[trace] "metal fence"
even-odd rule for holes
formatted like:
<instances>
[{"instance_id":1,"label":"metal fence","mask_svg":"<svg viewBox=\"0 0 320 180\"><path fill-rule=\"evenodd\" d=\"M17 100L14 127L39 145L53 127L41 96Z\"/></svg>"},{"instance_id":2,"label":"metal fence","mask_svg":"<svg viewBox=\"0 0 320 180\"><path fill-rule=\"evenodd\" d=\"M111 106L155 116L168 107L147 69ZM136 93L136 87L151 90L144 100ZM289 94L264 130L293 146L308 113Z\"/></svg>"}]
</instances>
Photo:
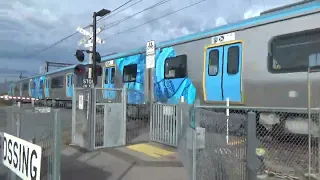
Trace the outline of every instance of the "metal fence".
<instances>
[{"instance_id":1,"label":"metal fence","mask_svg":"<svg viewBox=\"0 0 320 180\"><path fill-rule=\"evenodd\" d=\"M189 111L184 111L181 117L187 121L182 121L182 126L178 144L178 151L183 163L193 180L242 180L270 177L288 179L303 179L319 172L319 109L311 109L310 118L308 118L308 109L288 108L270 108L248 107L232 107L210 106L195 106Z\"/></svg>"},{"instance_id":2,"label":"metal fence","mask_svg":"<svg viewBox=\"0 0 320 180\"><path fill-rule=\"evenodd\" d=\"M104 88L96 88L92 89L84 88L74 88L72 115L72 143L81 147L88 149L92 149L101 148L122 146L127 144L136 143L144 141L149 141L149 132L150 128L149 123L150 114L149 108L150 110L149 104L143 101L142 94L137 91L132 90L111 88L110 89Z\"/></svg>"},{"instance_id":3,"label":"metal fence","mask_svg":"<svg viewBox=\"0 0 320 180\"><path fill-rule=\"evenodd\" d=\"M130 89L126 89L126 95L123 97L126 97L125 106L125 111L124 113L126 117L126 145L131 144L133 144L143 142L148 142L150 139L150 134L149 136L150 130L150 103L145 101L143 93L136 90Z\"/></svg>"},{"instance_id":4,"label":"metal fence","mask_svg":"<svg viewBox=\"0 0 320 180\"><path fill-rule=\"evenodd\" d=\"M182 117L181 113L184 111L183 107L185 106L183 105L175 105L154 103L152 104L151 115L150 134L150 140L156 142L175 147L177 147L178 143L178 139L182 124Z\"/></svg>"},{"instance_id":5,"label":"metal fence","mask_svg":"<svg viewBox=\"0 0 320 180\"><path fill-rule=\"evenodd\" d=\"M72 139L71 137L72 144L77 145L81 147L88 148L90 147L90 132L91 134L93 128L90 127L89 119L91 114L92 108L90 108L90 100L92 96L92 90L87 88L75 88L73 89L72 110Z\"/></svg>"},{"instance_id":6,"label":"metal fence","mask_svg":"<svg viewBox=\"0 0 320 180\"><path fill-rule=\"evenodd\" d=\"M94 88L93 91L93 120L94 126L93 124L94 131L93 135L94 143L94 148L112 147L121 146L125 145L125 126L126 121L124 113L125 106L124 106L126 98L125 97L126 92L121 89L112 89Z\"/></svg>"},{"instance_id":7,"label":"metal fence","mask_svg":"<svg viewBox=\"0 0 320 180\"><path fill-rule=\"evenodd\" d=\"M60 168L62 144L61 139L61 131L62 127L60 117L60 110L53 109L47 108L32 108L32 110L29 106L23 107L25 106L19 107L14 105L14 106L0 108L0 117L1 127L0 131L4 132L33 143L38 145L42 147L42 153L40 179L49 180L60 180ZM21 179L12 172L9 173L9 170L3 170L8 172L0 175L1 179Z\"/></svg>"}]
</instances>

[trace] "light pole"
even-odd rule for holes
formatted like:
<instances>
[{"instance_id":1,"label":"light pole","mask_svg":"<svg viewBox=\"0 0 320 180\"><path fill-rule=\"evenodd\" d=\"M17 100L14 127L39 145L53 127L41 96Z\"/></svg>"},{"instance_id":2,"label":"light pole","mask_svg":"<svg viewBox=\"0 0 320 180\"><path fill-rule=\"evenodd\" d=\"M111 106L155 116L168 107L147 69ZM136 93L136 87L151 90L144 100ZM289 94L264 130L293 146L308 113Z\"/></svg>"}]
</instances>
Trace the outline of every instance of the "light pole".
<instances>
[{"instance_id":1,"label":"light pole","mask_svg":"<svg viewBox=\"0 0 320 180\"><path fill-rule=\"evenodd\" d=\"M92 69L91 73L93 74L91 76L93 79L94 84L93 82L94 86L95 85L97 81L97 79L95 75L96 67L96 55L97 57L96 50L96 36L97 28L96 26L97 22L96 18L98 17L102 17L110 13L111 12L110 10L102 9L100 11L96 12L93 13L93 42L92 57L92 61L93 61L92 65Z\"/></svg>"},{"instance_id":2,"label":"light pole","mask_svg":"<svg viewBox=\"0 0 320 180\"><path fill-rule=\"evenodd\" d=\"M311 172L311 130L312 126L311 125L312 121L311 116L311 103L312 95L311 86L312 82L310 79L310 73L319 72L320 72L320 53L316 54L311 54L309 57L309 61L307 75L308 93L308 152L308 176L310 176ZM318 139L320 136L320 130L318 126ZM318 155L320 155L320 151L318 149ZM318 160L320 163L320 160L318 156ZM319 148L319 144L318 142L318 146Z\"/></svg>"}]
</instances>

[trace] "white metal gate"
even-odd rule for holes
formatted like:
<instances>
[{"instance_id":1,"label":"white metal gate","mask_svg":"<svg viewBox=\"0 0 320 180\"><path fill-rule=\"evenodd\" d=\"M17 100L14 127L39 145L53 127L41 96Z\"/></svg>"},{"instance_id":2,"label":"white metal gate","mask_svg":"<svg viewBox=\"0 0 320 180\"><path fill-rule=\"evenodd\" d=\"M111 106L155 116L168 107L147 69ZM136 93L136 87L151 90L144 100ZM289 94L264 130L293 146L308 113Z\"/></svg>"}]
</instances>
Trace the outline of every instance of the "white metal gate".
<instances>
[{"instance_id":1,"label":"white metal gate","mask_svg":"<svg viewBox=\"0 0 320 180\"><path fill-rule=\"evenodd\" d=\"M89 126L90 126L89 122L90 118L90 105L91 89L85 88L73 88L72 109L72 144L75 145L85 148L90 148L90 140L89 136L90 130Z\"/></svg>"},{"instance_id":2,"label":"white metal gate","mask_svg":"<svg viewBox=\"0 0 320 180\"><path fill-rule=\"evenodd\" d=\"M151 113L150 134L150 140L156 142L171 146L177 147L178 141L182 120L180 114L179 105L161 104L153 103L152 106Z\"/></svg>"},{"instance_id":3,"label":"white metal gate","mask_svg":"<svg viewBox=\"0 0 320 180\"><path fill-rule=\"evenodd\" d=\"M93 113L94 129L93 133L94 137L94 148L100 148L111 147L124 146L126 142L126 126L125 105L126 105L125 101L126 97L125 92L121 89L112 88L112 89L95 88L93 95L94 100Z\"/></svg>"}]
</instances>

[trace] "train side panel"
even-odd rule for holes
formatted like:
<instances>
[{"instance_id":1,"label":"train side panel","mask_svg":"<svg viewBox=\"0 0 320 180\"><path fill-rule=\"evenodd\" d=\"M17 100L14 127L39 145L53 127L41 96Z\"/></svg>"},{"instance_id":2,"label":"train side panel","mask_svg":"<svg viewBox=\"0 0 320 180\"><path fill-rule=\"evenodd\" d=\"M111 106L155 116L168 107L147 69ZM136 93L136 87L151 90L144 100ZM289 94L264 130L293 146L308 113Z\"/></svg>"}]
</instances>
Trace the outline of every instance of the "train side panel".
<instances>
[{"instance_id":1,"label":"train side panel","mask_svg":"<svg viewBox=\"0 0 320 180\"><path fill-rule=\"evenodd\" d=\"M251 106L284 107L307 107L308 94L307 93L307 77L308 57L313 53L319 53L318 48L320 44L316 41L320 39L320 33L319 24L315 23L320 17L320 13L317 13L265 25L238 32L238 37L246 42L244 45L244 64L243 79L246 105ZM282 47L277 48L273 54L275 56L270 59L271 65L268 70L268 53L272 53L270 50L270 43L283 43ZM311 75L312 81L312 92L317 92L320 85L319 78L319 74L315 73ZM313 93L312 97L313 101L312 107L319 107L320 103L320 93ZM289 33L296 33L280 39L276 38ZM309 41L313 39L314 43ZM269 72L271 69L274 73ZM309 32L314 29L316 31ZM300 36L297 32L301 32ZM277 69L273 67L278 66Z\"/></svg>"},{"instance_id":2,"label":"train side panel","mask_svg":"<svg viewBox=\"0 0 320 180\"><path fill-rule=\"evenodd\" d=\"M187 61L187 75L196 89L196 98L200 99L202 104L225 104L226 97L230 99L231 103L252 106L281 107L307 107L307 72L279 73L270 73L268 69L268 53L270 41L275 37L284 34L314 29L320 27L315 22L320 17L320 13L316 13L307 16L303 16L272 23L235 32L235 40L221 44L212 45L212 38L207 38L171 47L176 54L175 56L186 55ZM236 47L237 51L233 58L238 60L237 65L237 72L228 72L229 67L227 64L228 60L225 51L229 52L231 47ZM312 90L316 91L320 84L315 80L319 79L319 75L315 74L312 77ZM308 55L303 55L303 66L308 62ZM312 99L319 99L320 95L315 92ZM320 105L320 101L314 101L313 107ZM157 71L160 71L162 64L157 64ZM318 52L309 49L309 54ZM220 64L211 64L209 69L209 63L215 63L214 60ZM173 87L164 83L166 88ZM306 49L301 49L302 53ZM282 62L284 67L286 62ZM298 48L293 51L299 51ZM289 55L288 58L293 58ZM210 58L210 51L212 56ZM178 97L183 95L177 95Z\"/></svg>"},{"instance_id":3,"label":"train side panel","mask_svg":"<svg viewBox=\"0 0 320 180\"><path fill-rule=\"evenodd\" d=\"M67 100L66 96L67 92L66 83L66 75L68 71L63 71L59 72L52 74L49 75L50 79L50 99L53 100L58 100L56 101L63 100Z\"/></svg>"}]
</instances>

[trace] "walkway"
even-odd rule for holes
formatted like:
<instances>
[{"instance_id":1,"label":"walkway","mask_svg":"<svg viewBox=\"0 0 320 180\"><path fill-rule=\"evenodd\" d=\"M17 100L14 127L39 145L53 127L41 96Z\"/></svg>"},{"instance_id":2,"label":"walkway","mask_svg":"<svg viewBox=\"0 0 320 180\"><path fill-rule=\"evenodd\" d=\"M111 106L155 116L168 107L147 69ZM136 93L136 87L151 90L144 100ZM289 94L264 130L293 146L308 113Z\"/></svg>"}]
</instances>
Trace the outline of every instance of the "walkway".
<instances>
[{"instance_id":1,"label":"walkway","mask_svg":"<svg viewBox=\"0 0 320 180\"><path fill-rule=\"evenodd\" d=\"M110 148L102 149L91 152L84 152L76 147L66 146L63 151L62 155L61 170L62 168L61 176L61 180L86 180L90 179L101 180L162 180L187 180L188 178L187 173L176 153L171 149L154 143L141 144L118 148Z\"/></svg>"}]
</instances>

